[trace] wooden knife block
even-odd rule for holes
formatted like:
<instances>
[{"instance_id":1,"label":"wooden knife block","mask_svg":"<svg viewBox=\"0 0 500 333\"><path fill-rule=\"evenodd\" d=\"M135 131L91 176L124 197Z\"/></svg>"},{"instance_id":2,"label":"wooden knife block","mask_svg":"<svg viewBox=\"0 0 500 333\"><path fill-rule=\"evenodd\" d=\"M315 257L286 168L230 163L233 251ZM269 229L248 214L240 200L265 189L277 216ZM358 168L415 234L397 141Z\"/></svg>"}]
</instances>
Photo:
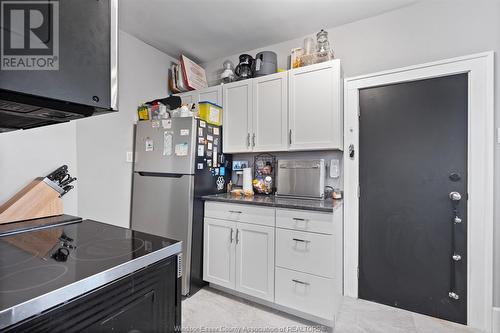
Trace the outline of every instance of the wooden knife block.
<instances>
[{"instance_id":1,"label":"wooden knife block","mask_svg":"<svg viewBox=\"0 0 500 333\"><path fill-rule=\"evenodd\" d=\"M0 206L0 224L15 222L25 220L47 217L62 215L63 213L63 203L58 192L45 183L42 178L37 178L21 190L5 203Z\"/></svg>"}]
</instances>

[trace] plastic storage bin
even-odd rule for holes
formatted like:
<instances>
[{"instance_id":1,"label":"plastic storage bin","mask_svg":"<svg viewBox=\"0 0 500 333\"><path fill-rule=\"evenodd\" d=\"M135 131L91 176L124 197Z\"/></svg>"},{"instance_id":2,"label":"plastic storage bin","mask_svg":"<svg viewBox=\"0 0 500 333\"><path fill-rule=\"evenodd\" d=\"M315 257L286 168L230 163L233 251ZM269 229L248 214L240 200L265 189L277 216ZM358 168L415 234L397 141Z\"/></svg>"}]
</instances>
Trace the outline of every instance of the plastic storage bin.
<instances>
[{"instance_id":1,"label":"plastic storage bin","mask_svg":"<svg viewBox=\"0 0 500 333\"><path fill-rule=\"evenodd\" d=\"M200 119L205 120L207 123L218 126L222 125L222 114L223 110L222 107L216 104L206 101L200 101L199 104L199 109L198 114Z\"/></svg>"}]
</instances>

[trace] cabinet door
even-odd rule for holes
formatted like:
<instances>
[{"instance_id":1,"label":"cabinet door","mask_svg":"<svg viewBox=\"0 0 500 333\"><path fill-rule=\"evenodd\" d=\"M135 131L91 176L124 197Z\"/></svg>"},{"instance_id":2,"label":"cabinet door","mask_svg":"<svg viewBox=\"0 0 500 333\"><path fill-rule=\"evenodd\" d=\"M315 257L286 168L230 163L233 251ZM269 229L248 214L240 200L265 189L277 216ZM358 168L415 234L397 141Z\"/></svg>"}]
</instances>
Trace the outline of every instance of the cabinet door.
<instances>
[{"instance_id":1,"label":"cabinet door","mask_svg":"<svg viewBox=\"0 0 500 333\"><path fill-rule=\"evenodd\" d=\"M237 223L236 246L236 290L246 294L270 301L274 301L274 228L244 223Z\"/></svg>"},{"instance_id":2,"label":"cabinet door","mask_svg":"<svg viewBox=\"0 0 500 333\"><path fill-rule=\"evenodd\" d=\"M253 129L252 140L253 151L284 151L288 149L288 144L287 140L288 134L288 98L287 93L288 89L287 84L288 72L282 72L253 79L253 118L252 125Z\"/></svg>"},{"instance_id":3,"label":"cabinet door","mask_svg":"<svg viewBox=\"0 0 500 333\"><path fill-rule=\"evenodd\" d=\"M252 128L251 122L252 100L252 80L245 80L223 85L223 153L234 153L251 151L250 139Z\"/></svg>"},{"instance_id":4,"label":"cabinet door","mask_svg":"<svg viewBox=\"0 0 500 333\"><path fill-rule=\"evenodd\" d=\"M204 239L203 276L204 280L221 286L233 289L235 288L235 250L234 246L235 242L236 225L234 222L205 218L204 223Z\"/></svg>"},{"instance_id":5,"label":"cabinet door","mask_svg":"<svg viewBox=\"0 0 500 333\"><path fill-rule=\"evenodd\" d=\"M342 113L342 86L340 64L340 59L295 69L289 71L289 121L290 127L289 138L291 150L319 149L342 149L343 122Z\"/></svg>"},{"instance_id":6,"label":"cabinet door","mask_svg":"<svg viewBox=\"0 0 500 333\"><path fill-rule=\"evenodd\" d=\"M197 91L192 91L188 92L177 94L177 96L181 97L181 103L184 104L193 103L197 103L198 101L198 95Z\"/></svg>"},{"instance_id":7,"label":"cabinet door","mask_svg":"<svg viewBox=\"0 0 500 333\"><path fill-rule=\"evenodd\" d=\"M198 90L198 102L205 101L206 101L222 106L222 87L220 86L214 86L216 87L211 87L200 90Z\"/></svg>"}]
</instances>

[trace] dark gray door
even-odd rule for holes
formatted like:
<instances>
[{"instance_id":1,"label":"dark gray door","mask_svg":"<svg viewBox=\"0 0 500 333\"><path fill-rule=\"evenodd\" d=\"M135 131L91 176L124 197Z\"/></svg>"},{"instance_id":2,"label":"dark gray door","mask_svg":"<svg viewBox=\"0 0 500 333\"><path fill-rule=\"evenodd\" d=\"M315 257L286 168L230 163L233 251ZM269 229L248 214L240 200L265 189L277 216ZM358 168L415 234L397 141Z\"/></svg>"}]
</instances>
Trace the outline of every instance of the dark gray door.
<instances>
[{"instance_id":1,"label":"dark gray door","mask_svg":"<svg viewBox=\"0 0 500 333\"><path fill-rule=\"evenodd\" d=\"M466 206L467 200L467 114L468 74L450 76L364 89L360 91L360 222L359 257L359 297L369 300L461 323L466 324L467 282ZM459 192L462 200L451 200L450 192Z\"/></svg>"}]
</instances>

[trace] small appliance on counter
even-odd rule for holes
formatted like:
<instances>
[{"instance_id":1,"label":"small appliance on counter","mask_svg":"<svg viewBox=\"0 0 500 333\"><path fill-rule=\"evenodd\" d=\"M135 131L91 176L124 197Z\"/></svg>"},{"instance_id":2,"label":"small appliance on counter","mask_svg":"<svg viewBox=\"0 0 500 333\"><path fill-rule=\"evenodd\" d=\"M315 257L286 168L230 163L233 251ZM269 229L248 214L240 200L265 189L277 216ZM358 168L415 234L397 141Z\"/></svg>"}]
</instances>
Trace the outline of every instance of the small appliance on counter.
<instances>
[{"instance_id":1,"label":"small appliance on counter","mask_svg":"<svg viewBox=\"0 0 500 333\"><path fill-rule=\"evenodd\" d=\"M258 52L255 58L254 67L254 76L257 77L272 74L277 72L277 53L270 51Z\"/></svg>"},{"instance_id":2,"label":"small appliance on counter","mask_svg":"<svg viewBox=\"0 0 500 333\"><path fill-rule=\"evenodd\" d=\"M17 193L10 199L2 205L0 205L0 224L22 221L55 216L59 216L63 214L63 203L61 198L75 187L71 184L77 179L68 173L68 165L63 165L45 177L41 177L37 178Z\"/></svg>"},{"instance_id":3,"label":"small appliance on counter","mask_svg":"<svg viewBox=\"0 0 500 333\"><path fill-rule=\"evenodd\" d=\"M325 167L325 159L316 159L314 160L278 160L277 181L277 196L304 198L317 199L324 199Z\"/></svg>"},{"instance_id":4,"label":"small appliance on counter","mask_svg":"<svg viewBox=\"0 0 500 333\"><path fill-rule=\"evenodd\" d=\"M243 80L251 78L254 76L253 68L254 60L251 55L245 54L241 54L239 57L239 63L236 67L235 69L235 73L238 77L237 81L238 80Z\"/></svg>"}]
</instances>

